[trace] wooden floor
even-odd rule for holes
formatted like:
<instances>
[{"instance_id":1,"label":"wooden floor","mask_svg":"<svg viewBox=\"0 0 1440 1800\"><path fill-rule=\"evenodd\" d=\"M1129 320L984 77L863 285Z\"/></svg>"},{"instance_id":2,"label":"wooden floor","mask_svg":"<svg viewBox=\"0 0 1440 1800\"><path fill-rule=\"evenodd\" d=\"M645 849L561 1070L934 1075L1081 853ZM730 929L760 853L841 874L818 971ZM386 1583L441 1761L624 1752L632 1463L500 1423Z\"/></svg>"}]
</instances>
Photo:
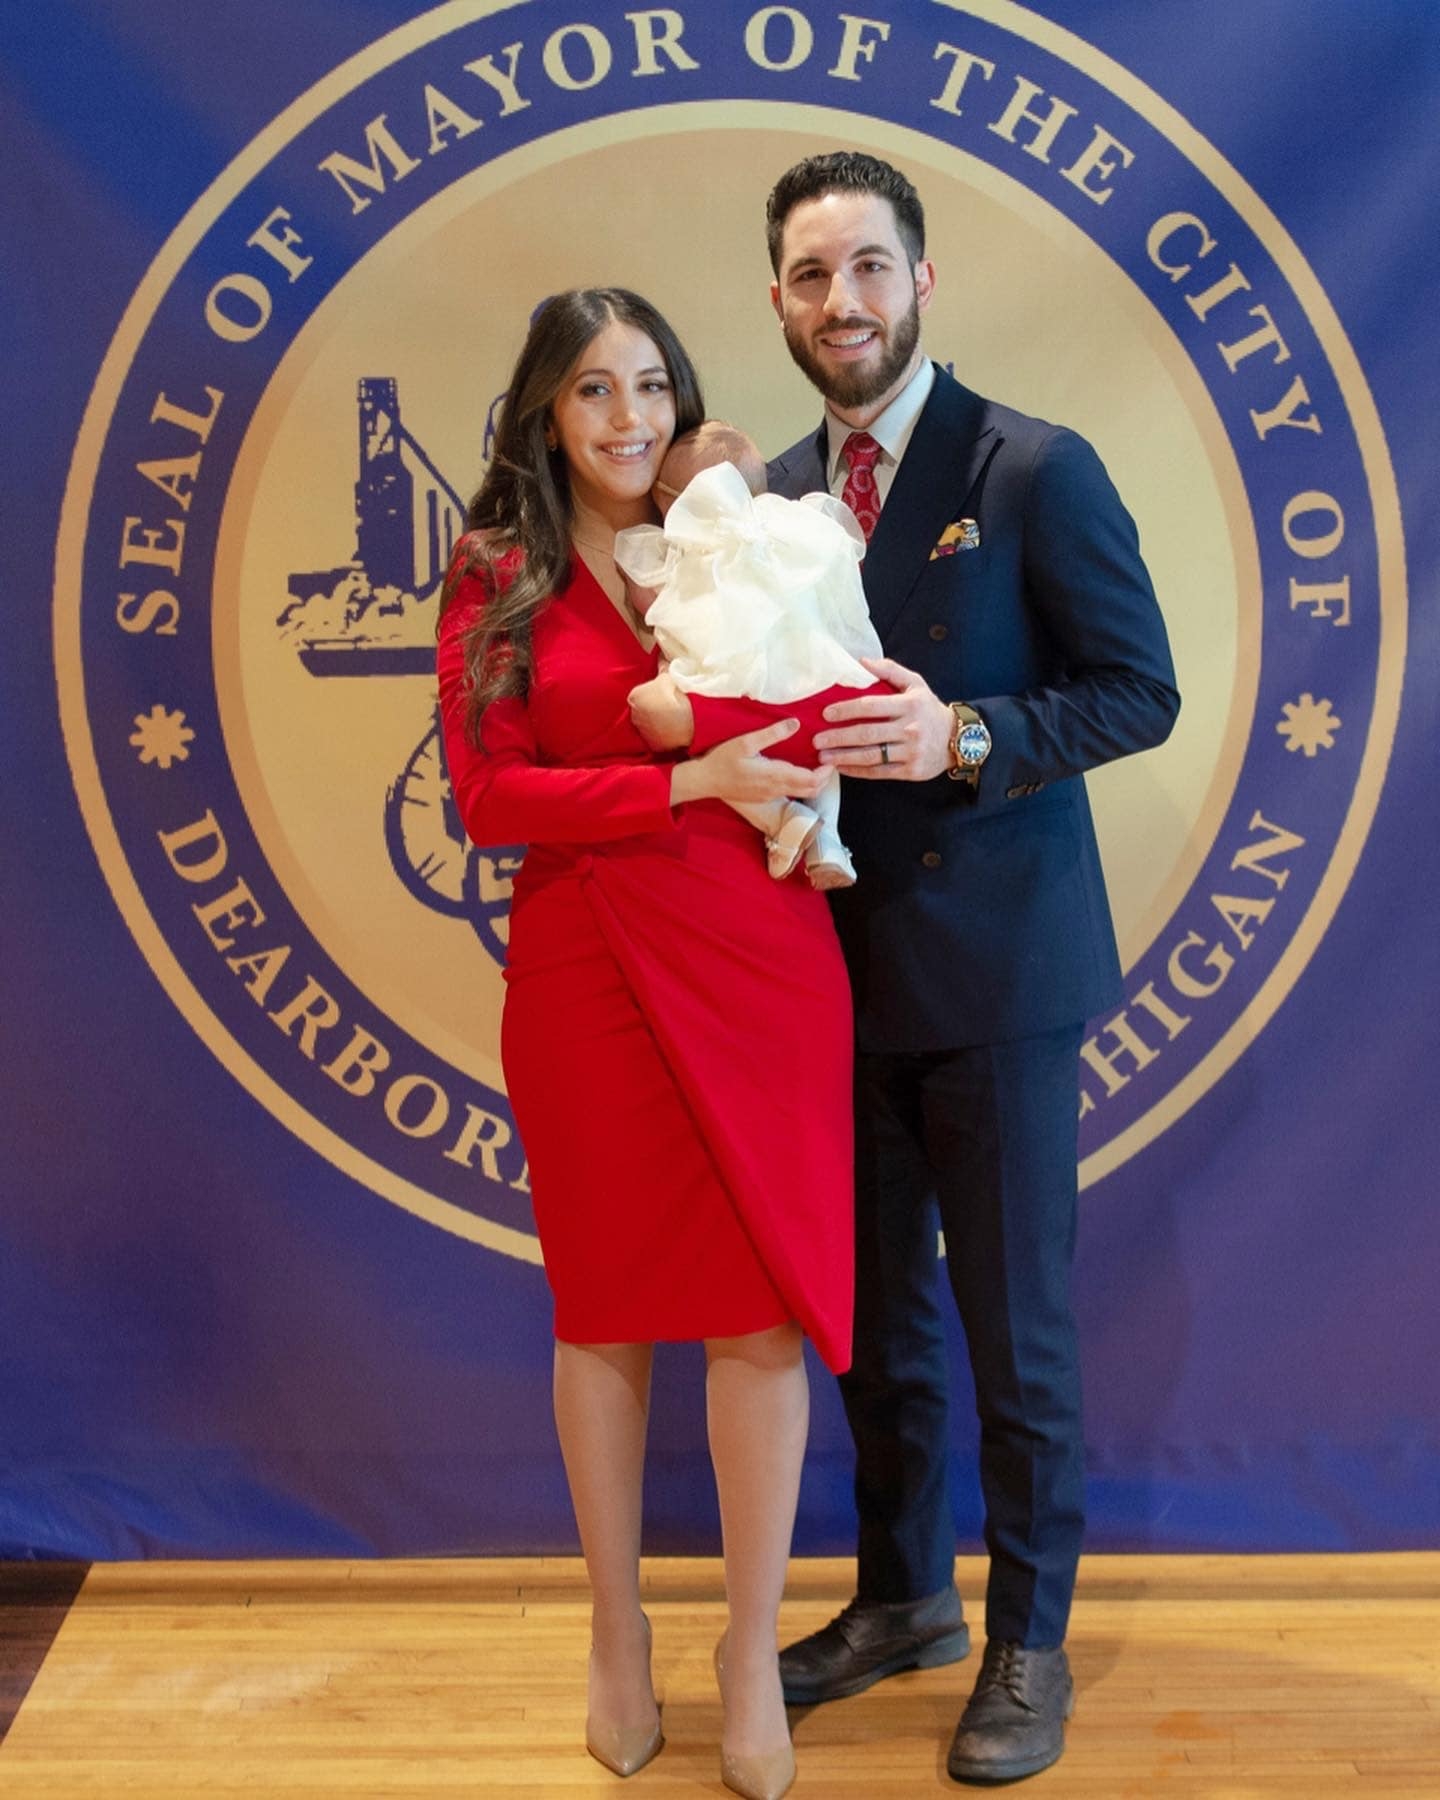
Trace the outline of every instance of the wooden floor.
<instances>
[{"instance_id":1,"label":"wooden floor","mask_svg":"<svg viewBox=\"0 0 1440 1800\"><path fill-rule=\"evenodd\" d=\"M563 1559L421 1562L94 1565L0 1747L0 1794L7 1800L110 1797L473 1796L558 1800L623 1791L581 1748L588 1610L580 1565ZM1440 1797L1440 1554L1370 1557L1092 1557L1083 1565L1070 1642L1079 1700L1064 1760L1019 1790L1038 1798L1147 1796ZM853 1700L791 1715L800 1769L794 1795L879 1800L961 1792L944 1774L944 1751L978 1657L961 1666L898 1677ZM654 1560L646 1568L667 1749L623 1790L633 1800L724 1794L716 1769L720 1715L708 1658L722 1622L721 1575L714 1561ZM822 1624L851 1591L847 1562L796 1562L782 1622L788 1635ZM976 1611L983 1565L964 1558L957 1567L966 1602Z\"/></svg>"}]
</instances>

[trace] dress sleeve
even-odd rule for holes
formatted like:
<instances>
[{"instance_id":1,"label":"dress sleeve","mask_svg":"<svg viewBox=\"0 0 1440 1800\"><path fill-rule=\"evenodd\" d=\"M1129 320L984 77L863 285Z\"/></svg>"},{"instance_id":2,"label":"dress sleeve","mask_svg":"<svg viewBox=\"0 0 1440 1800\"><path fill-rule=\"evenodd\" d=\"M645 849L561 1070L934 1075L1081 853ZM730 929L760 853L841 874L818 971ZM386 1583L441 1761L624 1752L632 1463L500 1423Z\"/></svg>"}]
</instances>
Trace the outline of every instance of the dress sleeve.
<instances>
[{"instance_id":1,"label":"dress sleeve","mask_svg":"<svg viewBox=\"0 0 1440 1800\"><path fill-rule=\"evenodd\" d=\"M465 732L467 692L463 640L483 603L488 587L487 577L474 572L462 578L440 625L437 663L444 748L455 803L469 838L480 846L554 842L597 843L674 828L676 815L670 804L671 766L642 762L587 767L546 766L541 759L527 707L522 699L508 696L491 704L484 714L478 748Z\"/></svg>"}]
</instances>

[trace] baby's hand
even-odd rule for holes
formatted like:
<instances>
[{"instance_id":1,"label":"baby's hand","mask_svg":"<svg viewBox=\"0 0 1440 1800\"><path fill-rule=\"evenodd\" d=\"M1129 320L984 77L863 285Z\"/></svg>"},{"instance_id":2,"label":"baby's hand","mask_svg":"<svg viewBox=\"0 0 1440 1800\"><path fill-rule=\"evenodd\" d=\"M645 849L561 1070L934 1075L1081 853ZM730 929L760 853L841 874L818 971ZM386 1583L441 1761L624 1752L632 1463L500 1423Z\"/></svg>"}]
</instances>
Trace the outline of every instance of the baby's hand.
<instances>
[{"instance_id":1,"label":"baby's hand","mask_svg":"<svg viewBox=\"0 0 1440 1800\"><path fill-rule=\"evenodd\" d=\"M643 622L646 618L658 595L658 589L642 586L635 582L622 570L620 572L624 586L625 600Z\"/></svg>"},{"instance_id":2,"label":"baby's hand","mask_svg":"<svg viewBox=\"0 0 1440 1800\"><path fill-rule=\"evenodd\" d=\"M631 690L628 699L632 723L649 748L658 751L688 748L694 736L694 714L689 698L676 684L667 671Z\"/></svg>"}]
</instances>

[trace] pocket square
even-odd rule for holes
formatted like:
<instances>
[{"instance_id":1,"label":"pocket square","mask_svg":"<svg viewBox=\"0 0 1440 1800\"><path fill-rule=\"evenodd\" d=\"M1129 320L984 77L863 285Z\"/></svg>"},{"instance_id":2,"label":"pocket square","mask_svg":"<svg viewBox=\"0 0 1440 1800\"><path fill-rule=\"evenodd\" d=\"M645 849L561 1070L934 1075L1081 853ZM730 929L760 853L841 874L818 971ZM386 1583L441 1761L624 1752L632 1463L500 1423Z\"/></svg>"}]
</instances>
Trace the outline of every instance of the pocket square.
<instances>
[{"instance_id":1,"label":"pocket square","mask_svg":"<svg viewBox=\"0 0 1440 1800\"><path fill-rule=\"evenodd\" d=\"M947 526L930 554L930 560L964 551L979 549L981 541L977 520L962 517Z\"/></svg>"}]
</instances>

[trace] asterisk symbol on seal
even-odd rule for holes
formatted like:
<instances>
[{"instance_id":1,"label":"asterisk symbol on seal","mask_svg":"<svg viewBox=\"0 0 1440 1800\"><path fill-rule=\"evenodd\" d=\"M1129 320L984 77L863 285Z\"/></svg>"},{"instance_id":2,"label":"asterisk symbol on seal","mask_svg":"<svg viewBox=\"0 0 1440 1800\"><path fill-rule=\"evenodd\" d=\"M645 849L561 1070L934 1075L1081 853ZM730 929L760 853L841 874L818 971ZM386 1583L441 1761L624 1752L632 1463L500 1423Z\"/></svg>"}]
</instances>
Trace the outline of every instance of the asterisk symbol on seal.
<instances>
[{"instance_id":1,"label":"asterisk symbol on seal","mask_svg":"<svg viewBox=\"0 0 1440 1800\"><path fill-rule=\"evenodd\" d=\"M148 714L137 715L134 720L135 729L127 740L136 748L141 764L157 764L167 770L174 762L186 760L190 754L188 746L196 735L185 722L185 714L179 711L170 712L157 703Z\"/></svg>"},{"instance_id":2,"label":"asterisk symbol on seal","mask_svg":"<svg viewBox=\"0 0 1440 1800\"><path fill-rule=\"evenodd\" d=\"M1298 701L1282 706L1284 716L1275 728L1285 739L1287 751L1302 751L1307 758L1313 759L1321 748L1328 749L1334 746L1336 733L1343 721L1334 713L1328 699L1316 700L1311 693L1301 693Z\"/></svg>"}]
</instances>

